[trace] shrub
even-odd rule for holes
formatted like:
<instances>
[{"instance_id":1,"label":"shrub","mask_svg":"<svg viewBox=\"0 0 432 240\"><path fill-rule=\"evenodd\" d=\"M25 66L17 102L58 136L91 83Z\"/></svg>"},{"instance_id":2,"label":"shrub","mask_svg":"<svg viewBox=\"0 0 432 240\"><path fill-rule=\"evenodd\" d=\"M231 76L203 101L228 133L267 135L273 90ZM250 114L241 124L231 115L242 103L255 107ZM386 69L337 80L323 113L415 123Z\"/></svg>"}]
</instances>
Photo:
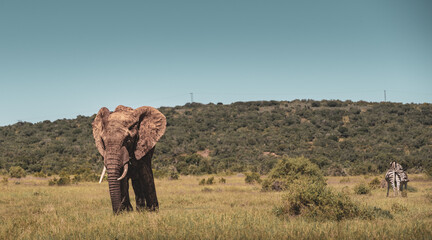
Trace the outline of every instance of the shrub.
<instances>
[{"instance_id":1,"label":"shrub","mask_svg":"<svg viewBox=\"0 0 432 240\"><path fill-rule=\"evenodd\" d=\"M69 185L71 183L71 179L70 179L69 175L60 175L60 177L57 182L57 185L60 186Z\"/></svg>"},{"instance_id":2,"label":"shrub","mask_svg":"<svg viewBox=\"0 0 432 240\"><path fill-rule=\"evenodd\" d=\"M337 220L341 220L345 218L352 218L356 216L360 209L345 195L338 193L333 193L330 188L328 188L323 184L310 184L306 182L299 182L299 184L293 184L287 194L283 198L285 205L282 212L286 213L292 216L302 215L309 218L320 219Z\"/></svg>"},{"instance_id":3,"label":"shrub","mask_svg":"<svg viewBox=\"0 0 432 240\"><path fill-rule=\"evenodd\" d=\"M9 172L5 169L0 169L0 175L7 175L8 173Z\"/></svg>"},{"instance_id":4,"label":"shrub","mask_svg":"<svg viewBox=\"0 0 432 240\"><path fill-rule=\"evenodd\" d=\"M71 184L71 180L68 174L62 173L58 179L55 177L51 180L48 182L49 186L57 185L59 186L63 186Z\"/></svg>"},{"instance_id":5,"label":"shrub","mask_svg":"<svg viewBox=\"0 0 432 240\"><path fill-rule=\"evenodd\" d=\"M204 178L200 180L199 185L205 185L206 181L205 178Z\"/></svg>"},{"instance_id":6,"label":"shrub","mask_svg":"<svg viewBox=\"0 0 432 240\"><path fill-rule=\"evenodd\" d=\"M206 183L207 185L211 185L214 184L214 177L211 177L207 179Z\"/></svg>"},{"instance_id":7,"label":"shrub","mask_svg":"<svg viewBox=\"0 0 432 240\"><path fill-rule=\"evenodd\" d=\"M58 180L57 179L55 176L53 179L49 180L48 185L51 186L56 185Z\"/></svg>"},{"instance_id":8,"label":"shrub","mask_svg":"<svg viewBox=\"0 0 432 240\"><path fill-rule=\"evenodd\" d=\"M35 178L36 177L45 178L46 176L46 174L42 172L38 172L34 173Z\"/></svg>"},{"instance_id":9,"label":"shrub","mask_svg":"<svg viewBox=\"0 0 432 240\"><path fill-rule=\"evenodd\" d=\"M158 179L166 177L168 174L169 173L165 170L164 169L160 170L153 169L153 174L154 178L157 178Z\"/></svg>"},{"instance_id":10,"label":"shrub","mask_svg":"<svg viewBox=\"0 0 432 240\"><path fill-rule=\"evenodd\" d=\"M339 107L341 106L341 102L336 100L331 100L327 102L327 106L330 107Z\"/></svg>"},{"instance_id":11,"label":"shrub","mask_svg":"<svg viewBox=\"0 0 432 240\"><path fill-rule=\"evenodd\" d=\"M320 102L316 101L313 101L311 105L313 107L320 107L321 103L320 105Z\"/></svg>"},{"instance_id":12,"label":"shrub","mask_svg":"<svg viewBox=\"0 0 432 240\"><path fill-rule=\"evenodd\" d=\"M370 188L373 189L378 189L380 187L381 183L381 182L378 177L376 177L370 181L369 184Z\"/></svg>"},{"instance_id":13,"label":"shrub","mask_svg":"<svg viewBox=\"0 0 432 240\"><path fill-rule=\"evenodd\" d=\"M204 185L208 184L206 185L211 185L215 183L214 178L215 177L209 177L207 180L204 178L200 180L199 185Z\"/></svg>"},{"instance_id":14,"label":"shrub","mask_svg":"<svg viewBox=\"0 0 432 240\"><path fill-rule=\"evenodd\" d=\"M226 183L226 179L222 177L222 178L219 179L219 183L221 183L225 184Z\"/></svg>"},{"instance_id":15,"label":"shrub","mask_svg":"<svg viewBox=\"0 0 432 240\"><path fill-rule=\"evenodd\" d=\"M326 172L327 175L334 176L346 176L347 174L346 172L340 164L334 163L328 167L328 168Z\"/></svg>"},{"instance_id":16,"label":"shrub","mask_svg":"<svg viewBox=\"0 0 432 240\"><path fill-rule=\"evenodd\" d=\"M95 182L99 181L99 175L89 169L90 170L87 170L78 175L80 181Z\"/></svg>"},{"instance_id":17,"label":"shrub","mask_svg":"<svg viewBox=\"0 0 432 240\"><path fill-rule=\"evenodd\" d=\"M12 178L21 178L26 176L26 173L24 169L19 166L13 166L9 169L9 173Z\"/></svg>"},{"instance_id":18,"label":"shrub","mask_svg":"<svg viewBox=\"0 0 432 240\"><path fill-rule=\"evenodd\" d=\"M360 163L351 167L350 170L349 169L351 175L365 175L365 179L369 178L368 177L367 174L375 173L379 173L380 172L378 169L377 165L373 163Z\"/></svg>"},{"instance_id":19,"label":"shrub","mask_svg":"<svg viewBox=\"0 0 432 240\"><path fill-rule=\"evenodd\" d=\"M76 175L72 178L71 182L75 184L78 184L78 182L82 181L81 176L80 175Z\"/></svg>"},{"instance_id":20,"label":"shrub","mask_svg":"<svg viewBox=\"0 0 432 240\"><path fill-rule=\"evenodd\" d=\"M286 195L283 196L283 205L274 209L274 212L279 216L302 216L308 219L317 220L333 220L338 221L346 219L358 218L367 219L373 219L377 217L383 217L392 218L391 214L387 211L375 207L373 208L362 206L350 199L348 195L340 192L335 192L323 183L310 184L308 181L296 180L290 187Z\"/></svg>"},{"instance_id":21,"label":"shrub","mask_svg":"<svg viewBox=\"0 0 432 240\"><path fill-rule=\"evenodd\" d=\"M169 180L178 180L179 178L179 174L176 172L171 172L169 178Z\"/></svg>"},{"instance_id":22,"label":"shrub","mask_svg":"<svg viewBox=\"0 0 432 240\"><path fill-rule=\"evenodd\" d=\"M279 191L288 189L291 183L296 180L300 180L308 182L310 184L326 184L324 177L318 166L314 164L309 160L303 157L293 158L283 157L275 166L271 171L268 178L262 183L262 190L267 191L271 190L274 191Z\"/></svg>"},{"instance_id":23,"label":"shrub","mask_svg":"<svg viewBox=\"0 0 432 240\"><path fill-rule=\"evenodd\" d=\"M261 183L261 181L259 173L255 172L248 172L250 173L245 173L245 182L249 184L253 184L254 182L259 183Z\"/></svg>"},{"instance_id":24,"label":"shrub","mask_svg":"<svg viewBox=\"0 0 432 240\"><path fill-rule=\"evenodd\" d=\"M371 192L371 188L367 184L362 182L363 183L360 183L355 186L354 187L354 193L355 193L359 195L365 194L369 194Z\"/></svg>"}]
</instances>

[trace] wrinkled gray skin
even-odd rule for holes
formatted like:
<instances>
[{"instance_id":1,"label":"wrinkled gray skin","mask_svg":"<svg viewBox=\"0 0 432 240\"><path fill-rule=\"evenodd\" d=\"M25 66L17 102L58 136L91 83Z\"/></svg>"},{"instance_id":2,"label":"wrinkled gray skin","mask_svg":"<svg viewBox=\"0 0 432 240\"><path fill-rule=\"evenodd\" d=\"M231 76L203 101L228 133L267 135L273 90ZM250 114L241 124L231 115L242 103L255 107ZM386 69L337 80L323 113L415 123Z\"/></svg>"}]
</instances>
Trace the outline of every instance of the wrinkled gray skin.
<instances>
[{"instance_id":1,"label":"wrinkled gray skin","mask_svg":"<svg viewBox=\"0 0 432 240\"><path fill-rule=\"evenodd\" d=\"M130 178L136 197L136 206L138 211L143 209L154 210L158 210L158 203L151 165L151 160L156 142L161 138L165 131L166 125L166 120L164 115L157 110L151 107L142 107L135 109L119 105L112 113L105 107L100 109L93 123L93 134L97 148L104 160L104 164L107 170L109 189L112 205L113 212L118 213L124 210L128 211L132 210L128 191Z\"/></svg>"}]
</instances>

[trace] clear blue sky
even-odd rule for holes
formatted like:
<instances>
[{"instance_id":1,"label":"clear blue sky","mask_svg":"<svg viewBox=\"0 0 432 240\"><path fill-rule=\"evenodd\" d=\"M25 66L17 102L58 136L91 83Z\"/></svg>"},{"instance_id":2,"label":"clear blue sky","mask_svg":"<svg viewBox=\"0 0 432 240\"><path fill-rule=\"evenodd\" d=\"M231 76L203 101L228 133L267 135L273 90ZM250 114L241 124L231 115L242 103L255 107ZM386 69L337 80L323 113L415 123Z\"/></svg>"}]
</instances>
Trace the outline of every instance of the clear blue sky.
<instances>
[{"instance_id":1,"label":"clear blue sky","mask_svg":"<svg viewBox=\"0 0 432 240\"><path fill-rule=\"evenodd\" d=\"M260 100L327 99L383 101L383 91L387 89L387 100L397 102L432 103L432 0L378 0L256 1L250 0L208 1L204 0L188 1L119 1L1 0L0 6L0 126L12 124L20 120L34 122L94 114L103 106L113 109L119 104L135 107L146 105L158 107L182 105L189 101L191 91L196 102L209 103Z\"/></svg>"}]
</instances>

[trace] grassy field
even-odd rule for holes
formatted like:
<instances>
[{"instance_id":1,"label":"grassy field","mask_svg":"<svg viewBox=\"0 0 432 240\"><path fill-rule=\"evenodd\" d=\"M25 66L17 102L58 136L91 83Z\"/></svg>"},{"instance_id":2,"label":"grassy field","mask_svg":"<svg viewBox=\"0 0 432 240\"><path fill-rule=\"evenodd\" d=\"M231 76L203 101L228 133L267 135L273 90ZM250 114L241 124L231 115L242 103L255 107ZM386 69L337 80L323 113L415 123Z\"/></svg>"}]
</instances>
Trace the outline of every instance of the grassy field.
<instances>
[{"instance_id":1,"label":"grassy field","mask_svg":"<svg viewBox=\"0 0 432 240\"><path fill-rule=\"evenodd\" d=\"M215 176L216 184L203 186L197 183L204 177L181 176L179 180L155 180L160 204L160 212L130 212L115 216L112 212L107 183L83 183L67 186L48 186L48 179L29 177L22 179L9 179L8 183L0 183L0 239L383 239L388 237L396 239L432 239L432 182L420 175L410 175L411 181L409 185L413 187L407 198L397 197L386 198L386 189L373 190L370 195L355 195L352 188L361 181L369 182L373 177L349 177L349 182L341 181L342 177L328 177L329 185L339 191L347 191L352 198L361 203L391 211L395 219L355 220L315 222L298 217L283 219L277 217L273 212L274 207L281 204L282 193L262 192L260 185L245 184L243 175L225 176L226 184L218 183L219 176ZM133 205L135 201L133 191L130 191Z\"/></svg>"}]
</instances>

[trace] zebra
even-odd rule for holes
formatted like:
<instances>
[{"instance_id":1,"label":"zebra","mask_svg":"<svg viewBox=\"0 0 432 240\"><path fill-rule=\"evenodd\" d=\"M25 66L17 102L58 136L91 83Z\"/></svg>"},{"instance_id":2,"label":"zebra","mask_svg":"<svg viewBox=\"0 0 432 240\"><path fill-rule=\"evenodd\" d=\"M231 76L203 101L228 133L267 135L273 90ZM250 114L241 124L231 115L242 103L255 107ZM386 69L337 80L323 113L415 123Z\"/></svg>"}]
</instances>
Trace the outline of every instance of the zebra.
<instances>
[{"instance_id":1,"label":"zebra","mask_svg":"<svg viewBox=\"0 0 432 240\"><path fill-rule=\"evenodd\" d=\"M407 187L408 177L401 165L395 162L393 162L389 165L391 165L390 169L386 172L385 179L387 183L387 198L389 194L390 185L390 183L392 187L394 192L394 195L397 196L399 191L403 191L404 186L405 186L405 190L407 190Z\"/></svg>"},{"instance_id":2,"label":"zebra","mask_svg":"<svg viewBox=\"0 0 432 240\"><path fill-rule=\"evenodd\" d=\"M409 182L408 176L405 171L402 170L400 173L400 177L401 181L400 190L401 191L407 190L407 186L408 180Z\"/></svg>"}]
</instances>

